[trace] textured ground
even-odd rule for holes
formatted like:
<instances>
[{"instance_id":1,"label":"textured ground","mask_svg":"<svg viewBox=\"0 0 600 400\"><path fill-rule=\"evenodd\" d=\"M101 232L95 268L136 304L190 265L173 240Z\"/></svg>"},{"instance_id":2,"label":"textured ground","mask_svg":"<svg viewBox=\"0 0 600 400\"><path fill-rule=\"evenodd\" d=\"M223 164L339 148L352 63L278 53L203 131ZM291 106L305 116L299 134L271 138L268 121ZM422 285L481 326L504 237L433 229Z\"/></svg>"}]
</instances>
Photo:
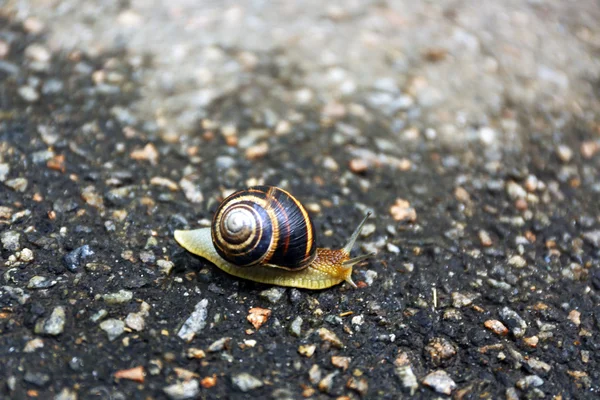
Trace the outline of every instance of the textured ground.
<instances>
[{"instance_id":1,"label":"textured ground","mask_svg":"<svg viewBox=\"0 0 600 400\"><path fill-rule=\"evenodd\" d=\"M595 1L409 2L281 2L113 1L91 2L36 0L0 2L0 398L116 399L251 398L447 398L595 398L600 390L600 47L600 7ZM343 285L319 292L275 288L237 279L182 251L172 239L173 230L207 224L220 200L234 189L262 183L285 187L308 206L322 247L340 247L368 208L375 212L354 252L378 251L375 257L354 270L358 290Z\"/></svg>"}]
</instances>

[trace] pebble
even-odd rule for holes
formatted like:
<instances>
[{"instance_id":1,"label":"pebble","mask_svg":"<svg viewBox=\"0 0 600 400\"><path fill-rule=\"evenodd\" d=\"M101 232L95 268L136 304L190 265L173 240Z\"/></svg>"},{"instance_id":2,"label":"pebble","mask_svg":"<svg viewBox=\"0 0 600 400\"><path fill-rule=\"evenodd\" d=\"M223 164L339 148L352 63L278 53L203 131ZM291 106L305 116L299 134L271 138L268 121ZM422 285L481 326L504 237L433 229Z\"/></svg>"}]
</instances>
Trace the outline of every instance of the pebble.
<instances>
[{"instance_id":1,"label":"pebble","mask_svg":"<svg viewBox=\"0 0 600 400\"><path fill-rule=\"evenodd\" d=\"M581 322L580 318L581 314L579 311L575 310L572 310L569 312L568 319L572 322L577 326L579 326Z\"/></svg>"},{"instance_id":2,"label":"pebble","mask_svg":"<svg viewBox=\"0 0 600 400\"><path fill-rule=\"evenodd\" d=\"M537 375L530 375L521 379L516 382L516 387L522 390L525 390L531 387L538 387L542 385L543 385L544 381Z\"/></svg>"},{"instance_id":3,"label":"pebble","mask_svg":"<svg viewBox=\"0 0 600 400\"><path fill-rule=\"evenodd\" d=\"M332 356L331 358L331 362L335 367L340 368L344 371L348 369L351 362L351 357L337 356Z\"/></svg>"},{"instance_id":4,"label":"pebble","mask_svg":"<svg viewBox=\"0 0 600 400\"><path fill-rule=\"evenodd\" d=\"M493 243L491 238L488 232L484 230L480 230L478 233L479 238L481 245L485 247L489 247L492 246Z\"/></svg>"},{"instance_id":5,"label":"pebble","mask_svg":"<svg viewBox=\"0 0 600 400\"><path fill-rule=\"evenodd\" d=\"M77 400L77 393L74 391L68 388L63 388L54 398L54 400Z\"/></svg>"},{"instance_id":6,"label":"pebble","mask_svg":"<svg viewBox=\"0 0 600 400\"><path fill-rule=\"evenodd\" d=\"M193 312L183 324L179 330L177 336L184 340L188 342L192 340L195 336L197 334L203 330L206 325L208 301L207 299L204 299L199 302L196 305Z\"/></svg>"},{"instance_id":7,"label":"pebble","mask_svg":"<svg viewBox=\"0 0 600 400\"><path fill-rule=\"evenodd\" d=\"M24 347L23 352L27 353L31 353L38 349L42 348L44 347L44 343L42 339L38 338L28 341Z\"/></svg>"},{"instance_id":8,"label":"pebble","mask_svg":"<svg viewBox=\"0 0 600 400\"><path fill-rule=\"evenodd\" d=\"M50 380L51 379L49 375L45 373L37 372L33 372L27 371L24 375L23 379L25 382L33 384L39 387L44 387Z\"/></svg>"},{"instance_id":9,"label":"pebble","mask_svg":"<svg viewBox=\"0 0 600 400\"><path fill-rule=\"evenodd\" d=\"M284 294L286 289L275 287L266 290L264 290L259 294L260 298L261 298L268 301L273 304L274 304L278 303Z\"/></svg>"},{"instance_id":10,"label":"pebble","mask_svg":"<svg viewBox=\"0 0 600 400\"><path fill-rule=\"evenodd\" d=\"M133 160L140 161L149 161L151 165L156 165L158 161L159 154L156 148L152 143L148 143L143 149L137 149L131 152L130 156Z\"/></svg>"},{"instance_id":11,"label":"pebble","mask_svg":"<svg viewBox=\"0 0 600 400\"><path fill-rule=\"evenodd\" d=\"M334 332L331 331L326 328L320 328L318 331L319 337L320 335L321 340L331 343L334 347L342 349L344 346L342 342L337 336Z\"/></svg>"},{"instance_id":12,"label":"pebble","mask_svg":"<svg viewBox=\"0 0 600 400\"><path fill-rule=\"evenodd\" d=\"M29 281L27 285L28 290L29 289L45 289L53 286L56 285L57 281L55 280L51 280L45 277L41 276L33 276Z\"/></svg>"},{"instance_id":13,"label":"pebble","mask_svg":"<svg viewBox=\"0 0 600 400\"><path fill-rule=\"evenodd\" d=\"M469 306L473 303L473 301L479 297L479 294L471 293L466 293L454 292L451 294L453 307L458 308Z\"/></svg>"},{"instance_id":14,"label":"pebble","mask_svg":"<svg viewBox=\"0 0 600 400\"><path fill-rule=\"evenodd\" d=\"M63 258L63 264L69 271L73 272L77 272L81 266L85 259L94 254L89 245L84 245L66 254Z\"/></svg>"},{"instance_id":15,"label":"pebble","mask_svg":"<svg viewBox=\"0 0 600 400\"><path fill-rule=\"evenodd\" d=\"M561 162L566 163L567 163L571 160L573 156L573 152L571 148L565 145L561 145L557 146L556 151L557 155Z\"/></svg>"},{"instance_id":16,"label":"pebble","mask_svg":"<svg viewBox=\"0 0 600 400\"><path fill-rule=\"evenodd\" d=\"M247 316L247 320L253 325L255 329L259 329L268 319L271 314L271 311L272 310L258 307L254 307L249 310L249 314Z\"/></svg>"},{"instance_id":17,"label":"pebble","mask_svg":"<svg viewBox=\"0 0 600 400\"><path fill-rule=\"evenodd\" d=\"M159 271L164 275L170 275L170 274L174 267L175 266L173 262L168 260L159 259L157 262L157 266L159 267Z\"/></svg>"},{"instance_id":18,"label":"pebble","mask_svg":"<svg viewBox=\"0 0 600 400\"><path fill-rule=\"evenodd\" d=\"M246 150L245 155L248 160L256 160L264 157L268 154L269 150L269 146L267 142L263 142L258 144L251 146Z\"/></svg>"},{"instance_id":19,"label":"pebble","mask_svg":"<svg viewBox=\"0 0 600 400\"><path fill-rule=\"evenodd\" d=\"M301 335L301 330L303 322L303 318L299 316L297 316L292 322L289 327L289 331L292 335L296 337L300 337Z\"/></svg>"},{"instance_id":20,"label":"pebble","mask_svg":"<svg viewBox=\"0 0 600 400\"><path fill-rule=\"evenodd\" d=\"M31 103L35 102L39 100L40 96L37 90L34 88L30 86L21 86L18 90L19 95L26 101Z\"/></svg>"},{"instance_id":21,"label":"pebble","mask_svg":"<svg viewBox=\"0 0 600 400\"><path fill-rule=\"evenodd\" d=\"M390 213L395 221L402 221L415 222L417 218L416 210L410 206L409 202L403 199L398 198L395 203L395 204L390 207Z\"/></svg>"},{"instance_id":22,"label":"pebble","mask_svg":"<svg viewBox=\"0 0 600 400\"><path fill-rule=\"evenodd\" d=\"M330 393L331 390L333 385L333 380L339 373L339 371L335 371L333 372L328 374L318 383L318 387L321 392L326 393Z\"/></svg>"},{"instance_id":23,"label":"pebble","mask_svg":"<svg viewBox=\"0 0 600 400\"><path fill-rule=\"evenodd\" d=\"M131 369L121 370L115 372L114 377L117 379L125 379L137 382L142 383L144 382L145 374L144 368L141 366L130 368Z\"/></svg>"},{"instance_id":24,"label":"pebble","mask_svg":"<svg viewBox=\"0 0 600 400\"><path fill-rule=\"evenodd\" d=\"M584 239L585 240L595 247L600 249L600 230L593 230L595 231L590 231L586 232L582 235Z\"/></svg>"},{"instance_id":25,"label":"pebble","mask_svg":"<svg viewBox=\"0 0 600 400\"><path fill-rule=\"evenodd\" d=\"M176 191L180 188L179 187L177 183L167 178L158 176L157 176L150 178L150 184L156 186L164 187L172 191Z\"/></svg>"},{"instance_id":26,"label":"pebble","mask_svg":"<svg viewBox=\"0 0 600 400\"><path fill-rule=\"evenodd\" d=\"M4 182L10 172L10 168L9 164L5 163L0 163L0 182Z\"/></svg>"},{"instance_id":27,"label":"pebble","mask_svg":"<svg viewBox=\"0 0 600 400\"><path fill-rule=\"evenodd\" d=\"M533 369L545 372L549 372L551 370L551 366L547 363L542 361L535 358L529 358L527 361L527 365Z\"/></svg>"},{"instance_id":28,"label":"pebble","mask_svg":"<svg viewBox=\"0 0 600 400\"><path fill-rule=\"evenodd\" d=\"M23 193L27 188L28 184L28 180L24 178L15 178L8 180L4 181L4 184L15 191Z\"/></svg>"},{"instance_id":29,"label":"pebble","mask_svg":"<svg viewBox=\"0 0 600 400\"><path fill-rule=\"evenodd\" d=\"M121 304L129 302L133 299L133 293L128 290L121 289L117 292L109 293L102 295L103 300L108 304Z\"/></svg>"},{"instance_id":30,"label":"pebble","mask_svg":"<svg viewBox=\"0 0 600 400\"><path fill-rule=\"evenodd\" d=\"M350 160L349 165L350 170L354 173L358 174L366 172L369 168L369 164L366 160L359 158L354 158Z\"/></svg>"},{"instance_id":31,"label":"pebble","mask_svg":"<svg viewBox=\"0 0 600 400\"><path fill-rule=\"evenodd\" d=\"M401 250L399 247L391 243L387 243L386 246L386 250L391 253L394 254L399 254Z\"/></svg>"},{"instance_id":32,"label":"pebble","mask_svg":"<svg viewBox=\"0 0 600 400\"><path fill-rule=\"evenodd\" d=\"M508 330L505 325L501 322L497 320L487 320L483 323L485 327L493 332L498 335L503 336L507 335L509 331Z\"/></svg>"},{"instance_id":33,"label":"pebble","mask_svg":"<svg viewBox=\"0 0 600 400\"><path fill-rule=\"evenodd\" d=\"M140 313L129 313L126 318L125 320L125 324L130 328L136 331L141 331L144 329L145 323L144 315Z\"/></svg>"},{"instance_id":34,"label":"pebble","mask_svg":"<svg viewBox=\"0 0 600 400\"><path fill-rule=\"evenodd\" d=\"M504 307L500 312L500 316L504 322L508 327L515 337L519 338L524 336L527 329L527 323L514 311L507 307Z\"/></svg>"},{"instance_id":35,"label":"pebble","mask_svg":"<svg viewBox=\"0 0 600 400\"><path fill-rule=\"evenodd\" d=\"M317 364L314 364L309 370L308 372L309 380L312 384L316 384L321 380L322 372L320 368Z\"/></svg>"},{"instance_id":36,"label":"pebble","mask_svg":"<svg viewBox=\"0 0 600 400\"><path fill-rule=\"evenodd\" d=\"M215 161L215 165L218 170L228 170L232 168L237 164L236 159L230 156L218 156Z\"/></svg>"},{"instance_id":37,"label":"pebble","mask_svg":"<svg viewBox=\"0 0 600 400\"><path fill-rule=\"evenodd\" d=\"M455 190L454 194L456 199L460 202L464 204L470 203L471 199L469 194L464 188L459 186Z\"/></svg>"},{"instance_id":38,"label":"pebble","mask_svg":"<svg viewBox=\"0 0 600 400\"><path fill-rule=\"evenodd\" d=\"M100 209L104 209L104 203L102 198L97 192L95 186L89 185L82 189L81 194L82 199L88 204L93 207Z\"/></svg>"},{"instance_id":39,"label":"pebble","mask_svg":"<svg viewBox=\"0 0 600 400\"><path fill-rule=\"evenodd\" d=\"M303 356L308 357L310 357L315 353L316 349L316 345L312 344L308 344L306 345L300 345L298 348L298 353Z\"/></svg>"},{"instance_id":40,"label":"pebble","mask_svg":"<svg viewBox=\"0 0 600 400\"><path fill-rule=\"evenodd\" d=\"M66 316L64 308L62 306L58 306L53 309L51 314L48 318L44 318L40 319L36 322L34 333L55 336L63 333L66 320Z\"/></svg>"},{"instance_id":41,"label":"pebble","mask_svg":"<svg viewBox=\"0 0 600 400\"><path fill-rule=\"evenodd\" d=\"M508 259L508 264L513 266L516 268L524 268L527 264L526 260L523 257L519 255L514 255Z\"/></svg>"},{"instance_id":42,"label":"pebble","mask_svg":"<svg viewBox=\"0 0 600 400\"><path fill-rule=\"evenodd\" d=\"M100 328L105 331L108 337L109 341L113 341L122 334L124 333L125 329L125 324L123 321L116 319L108 319L100 323Z\"/></svg>"},{"instance_id":43,"label":"pebble","mask_svg":"<svg viewBox=\"0 0 600 400\"><path fill-rule=\"evenodd\" d=\"M198 380L192 379L188 381L179 382L169 386L163 388L163 392L171 399L176 400L180 400L193 399L197 398L200 393L200 386Z\"/></svg>"},{"instance_id":44,"label":"pebble","mask_svg":"<svg viewBox=\"0 0 600 400\"><path fill-rule=\"evenodd\" d=\"M13 252L20 250L20 233L10 230L0 233L0 240L2 243L4 249Z\"/></svg>"},{"instance_id":45,"label":"pebble","mask_svg":"<svg viewBox=\"0 0 600 400\"><path fill-rule=\"evenodd\" d=\"M424 349L427 353L432 362L435 366L439 366L443 361L451 359L456 355L457 351L456 347L452 344L449 340L442 337L435 337L430 340Z\"/></svg>"},{"instance_id":46,"label":"pebble","mask_svg":"<svg viewBox=\"0 0 600 400\"><path fill-rule=\"evenodd\" d=\"M20 303L18 304L24 304L28 301L31 296L28 294L26 294L24 290L20 288L8 286L2 286L2 290L8 295L8 297L16 300ZM5 293L0 292L0 296L1 296Z\"/></svg>"},{"instance_id":47,"label":"pebble","mask_svg":"<svg viewBox=\"0 0 600 400\"><path fill-rule=\"evenodd\" d=\"M430 387L439 393L450 395L452 391L456 388L456 384L444 370L437 370L427 375L423 380L423 384Z\"/></svg>"},{"instance_id":48,"label":"pebble","mask_svg":"<svg viewBox=\"0 0 600 400\"><path fill-rule=\"evenodd\" d=\"M509 181L506 185L506 190L509 197L513 200L524 198L526 198L527 194L526 190L520 185L517 183L513 181Z\"/></svg>"},{"instance_id":49,"label":"pebble","mask_svg":"<svg viewBox=\"0 0 600 400\"><path fill-rule=\"evenodd\" d=\"M193 182L187 178L182 178L179 182L179 186L180 186L187 200L192 203L201 203L204 199L203 195L200 189L200 185Z\"/></svg>"},{"instance_id":50,"label":"pebble","mask_svg":"<svg viewBox=\"0 0 600 400\"><path fill-rule=\"evenodd\" d=\"M18 257L20 261L25 262L29 262L33 261L34 257L32 250L31 250L27 248L23 248L19 253Z\"/></svg>"},{"instance_id":51,"label":"pebble","mask_svg":"<svg viewBox=\"0 0 600 400\"><path fill-rule=\"evenodd\" d=\"M373 234L374 233L376 229L376 225L371 223L368 223L364 225L362 230L361 231L361 237L366 238Z\"/></svg>"},{"instance_id":52,"label":"pebble","mask_svg":"<svg viewBox=\"0 0 600 400\"><path fill-rule=\"evenodd\" d=\"M227 348L232 338L230 337L224 337L217 340L210 344L207 350L209 352L218 352L223 350Z\"/></svg>"},{"instance_id":53,"label":"pebble","mask_svg":"<svg viewBox=\"0 0 600 400\"><path fill-rule=\"evenodd\" d=\"M368 383L366 379L364 378L360 378L350 377L350 378L347 382L346 386L347 388L355 391L361 395L361 396L365 396L367 394L368 390Z\"/></svg>"},{"instance_id":54,"label":"pebble","mask_svg":"<svg viewBox=\"0 0 600 400\"><path fill-rule=\"evenodd\" d=\"M532 348L536 348L539 341L539 338L536 336L532 336L530 337L524 338L523 340L526 345Z\"/></svg>"},{"instance_id":55,"label":"pebble","mask_svg":"<svg viewBox=\"0 0 600 400\"><path fill-rule=\"evenodd\" d=\"M234 387L243 392L247 392L261 387L263 386L263 382L257 378L253 376L248 373L242 373L232 376L232 383Z\"/></svg>"}]
</instances>

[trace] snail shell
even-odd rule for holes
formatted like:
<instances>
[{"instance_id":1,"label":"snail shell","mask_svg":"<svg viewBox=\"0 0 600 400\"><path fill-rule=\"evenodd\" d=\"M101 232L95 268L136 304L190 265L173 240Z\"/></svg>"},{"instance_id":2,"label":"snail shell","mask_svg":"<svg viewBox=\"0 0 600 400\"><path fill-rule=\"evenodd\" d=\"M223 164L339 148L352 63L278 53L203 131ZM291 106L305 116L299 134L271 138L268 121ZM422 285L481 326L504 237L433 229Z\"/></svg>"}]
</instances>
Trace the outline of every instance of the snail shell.
<instances>
[{"instance_id":1,"label":"snail shell","mask_svg":"<svg viewBox=\"0 0 600 400\"><path fill-rule=\"evenodd\" d=\"M214 216L211 230L213 243L219 255L224 259L241 267L248 267L258 264L268 264L281 268L292 270L301 270L314 260L316 253L314 227L304 206L286 191L275 187L259 186L233 193L221 203Z\"/></svg>"},{"instance_id":2,"label":"snail shell","mask_svg":"<svg viewBox=\"0 0 600 400\"><path fill-rule=\"evenodd\" d=\"M236 192L224 200L216 211L211 227L185 231L179 230L174 233L176 241L187 250L213 263L221 269L235 276L258 282L283 286L313 289L324 289L345 281L356 288L351 276L353 266L371 256L371 254L350 258L350 252L363 226L370 214L368 213L342 249L317 248L314 227L306 210L302 204L285 190L270 186L258 186Z\"/></svg>"}]
</instances>

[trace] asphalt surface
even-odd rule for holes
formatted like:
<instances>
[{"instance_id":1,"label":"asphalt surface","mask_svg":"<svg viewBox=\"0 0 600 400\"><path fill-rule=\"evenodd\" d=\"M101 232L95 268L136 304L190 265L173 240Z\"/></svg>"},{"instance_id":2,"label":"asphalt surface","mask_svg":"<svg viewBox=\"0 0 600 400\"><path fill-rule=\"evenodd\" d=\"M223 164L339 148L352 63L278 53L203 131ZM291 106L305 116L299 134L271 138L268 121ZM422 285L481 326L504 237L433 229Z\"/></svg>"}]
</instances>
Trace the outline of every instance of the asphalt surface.
<instances>
[{"instance_id":1,"label":"asphalt surface","mask_svg":"<svg viewBox=\"0 0 600 400\"><path fill-rule=\"evenodd\" d=\"M393 37L360 35L362 45L375 46L373 59L360 68L350 60L336 59L341 67L311 66L311 32L302 46L272 49L251 34L226 41L210 17L187 20L207 30L197 70L182 60L180 77L161 44L141 38L153 27L178 30L159 18L144 25L146 8L139 5L95 5L109 9L100 22L77 25L92 11L63 2L32 17L20 1L4 4L0 34L0 397L10 399L350 398L388 399L407 398L597 398L600 390L600 78L600 33L590 21L599 13L597 4L586 2L564 14L557 2L533 2L515 11L507 1L507 20L538 34L551 30L542 48L499 45L519 33L505 27L502 17L486 31L481 21L496 9L476 10L449 2L434 10L453 24L469 24L482 45L464 60L464 48L454 48L437 34L424 37L409 28L400 41L405 57L387 48L388 63L379 62L381 43L396 44ZM355 268L356 290L345 284L321 291L276 288L235 278L181 249L173 239L173 230L206 226L221 199L236 189L259 184L279 185L292 193L308 207L322 247L341 247L367 210L375 211L353 253L378 252L373 258ZM399 16L400 5L367 4L321 10L310 2L290 31L340 24L340 35L377 24L376 15L395 25L416 27L425 15L419 7ZM94 29L104 28L112 22L138 31L117 39L119 32L103 33L104 46L92 46ZM242 22L254 27L273 26L269 34L282 38L276 11ZM258 4L229 7L223 17L234 24L242 10L264 11ZM453 36L464 45L469 43L462 31ZM82 40L66 45L69 32ZM184 6L168 18L182 18ZM528 76L529 60L539 68Z\"/></svg>"}]
</instances>

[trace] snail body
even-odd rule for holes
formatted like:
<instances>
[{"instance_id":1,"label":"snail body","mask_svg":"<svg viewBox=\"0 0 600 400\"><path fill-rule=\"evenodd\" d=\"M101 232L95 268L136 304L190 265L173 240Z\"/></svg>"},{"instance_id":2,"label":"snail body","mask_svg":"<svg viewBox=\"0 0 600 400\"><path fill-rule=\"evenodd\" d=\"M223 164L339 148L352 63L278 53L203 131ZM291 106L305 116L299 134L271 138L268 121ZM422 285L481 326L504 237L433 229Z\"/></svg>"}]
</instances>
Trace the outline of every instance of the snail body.
<instances>
[{"instance_id":1,"label":"snail body","mask_svg":"<svg viewBox=\"0 0 600 400\"><path fill-rule=\"evenodd\" d=\"M224 271L232 275L257 282L282 286L312 289L324 289L345 281L356 288L351 276L353 266L372 254L350 258L350 252L364 224L370 213L367 214L344 247L340 249L316 248L316 234L308 213L302 204L285 190L270 186L258 186L233 193L223 201L216 211L210 228L204 228L193 230L177 230L174 234L176 241L186 250L211 262Z\"/></svg>"}]
</instances>

